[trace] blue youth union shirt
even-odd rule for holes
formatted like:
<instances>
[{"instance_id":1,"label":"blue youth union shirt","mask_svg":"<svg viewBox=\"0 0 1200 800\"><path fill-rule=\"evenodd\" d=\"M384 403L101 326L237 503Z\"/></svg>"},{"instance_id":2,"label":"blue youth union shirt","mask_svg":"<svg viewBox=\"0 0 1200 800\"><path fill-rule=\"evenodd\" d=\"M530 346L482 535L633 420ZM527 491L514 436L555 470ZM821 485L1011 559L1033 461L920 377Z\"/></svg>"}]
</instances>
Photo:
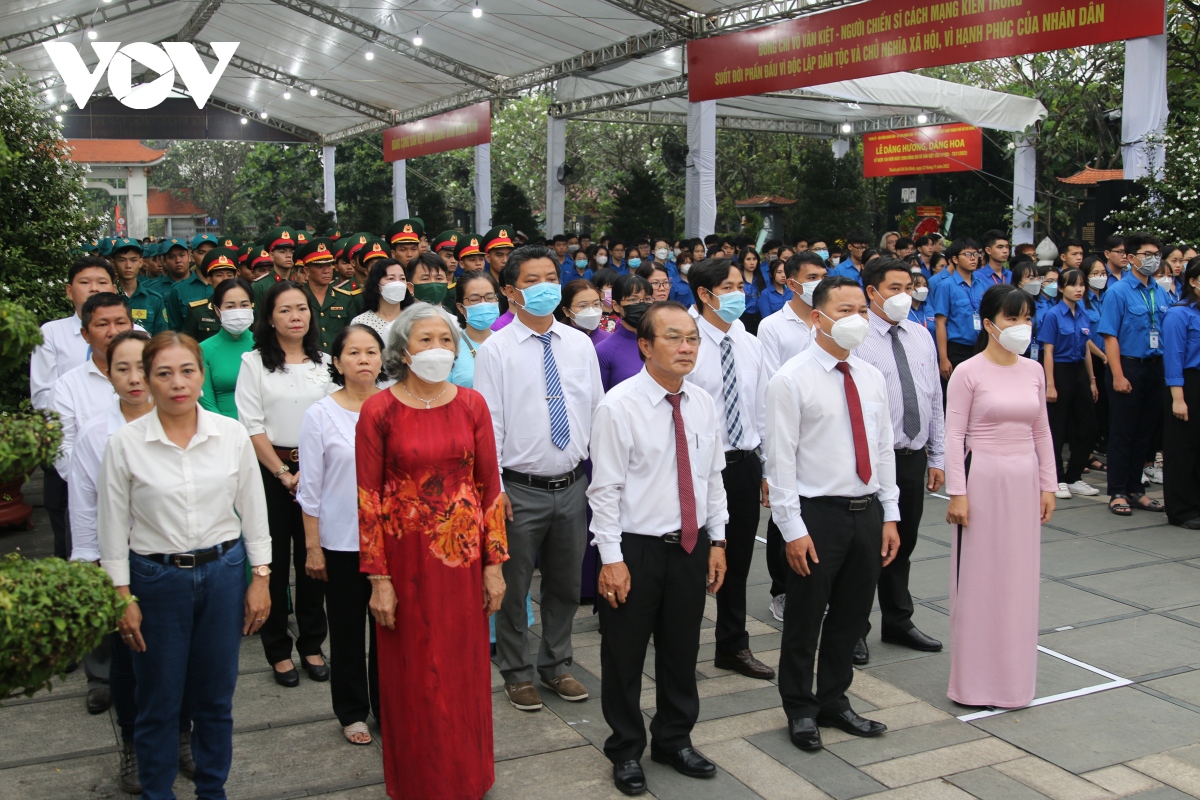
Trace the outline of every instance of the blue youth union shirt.
<instances>
[{"instance_id":1,"label":"blue youth union shirt","mask_svg":"<svg viewBox=\"0 0 1200 800\"><path fill-rule=\"evenodd\" d=\"M1053 346L1054 350L1053 356L1055 362L1072 363L1081 363L1088 352L1086 346L1091 332L1091 324L1087 310L1079 302L1073 312L1065 301L1061 301L1044 316L1039 328L1038 339L1040 343Z\"/></svg>"},{"instance_id":2,"label":"blue youth union shirt","mask_svg":"<svg viewBox=\"0 0 1200 800\"><path fill-rule=\"evenodd\" d=\"M931 303L934 315L946 317L948 341L970 346L975 344L978 334L974 326L974 319L979 309L980 297L957 271L935 289Z\"/></svg>"},{"instance_id":3,"label":"blue youth union shirt","mask_svg":"<svg viewBox=\"0 0 1200 800\"><path fill-rule=\"evenodd\" d=\"M1134 358L1144 358L1163 355L1161 332L1169 305L1168 297L1153 279L1145 286L1134 275L1115 283L1107 290L1100 322L1101 335L1116 337L1122 356ZM1151 347L1151 330L1158 331L1159 347Z\"/></svg>"}]
</instances>

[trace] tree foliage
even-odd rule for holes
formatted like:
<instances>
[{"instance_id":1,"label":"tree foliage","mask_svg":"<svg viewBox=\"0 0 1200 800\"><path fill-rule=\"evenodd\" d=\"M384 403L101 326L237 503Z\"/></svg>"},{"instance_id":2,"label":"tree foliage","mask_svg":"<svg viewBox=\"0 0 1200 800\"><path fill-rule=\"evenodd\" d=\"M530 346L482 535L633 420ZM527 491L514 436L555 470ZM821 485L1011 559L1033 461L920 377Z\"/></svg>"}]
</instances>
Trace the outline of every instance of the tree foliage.
<instances>
[{"instance_id":1,"label":"tree foliage","mask_svg":"<svg viewBox=\"0 0 1200 800\"><path fill-rule=\"evenodd\" d=\"M493 213L493 222L507 224L533 238L541 236L541 227L534 215L528 198L523 190L514 182L506 180L500 186L497 192Z\"/></svg>"},{"instance_id":2,"label":"tree foliage","mask_svg":"<svg viewBox=\"0 0 1200 800\"><path fill-rule=\"evenodd\" d=\"M252 223L243 198L243 176L246 170L248 156L257 145L246 142L181 140L148 143L158 149L169 148L166 157L154 170L149 180L151 185L171 190L180 200L188 200L206 211L209 216L215 218L223 232L232 234L239 232Z\"/></svg>"},{"instance_id":3,"label":"tree foliage","mask_svg":"<svg viewBox=\"0 0 1200 800\"><path fill-rule=\"evenodd\" d=\"M648 170L635 165L611 190L615 207L609 219L608 232L619 239L629 240L645 234L673 236L676 225L674 216L666 201L661 184Z\"/></svg>"},{"instance_id":4,"label":"tree foliage","mask_svg":"<svg viewBox=\"0 0 1200 800\"><path fill-rule=\"evenodd\" d=\"M1200 126L1176 127L1161 142L1166 147L1166 156L1162 173L1157 176L1151 175L1138 180L1137 184L1141 190L1129 198L1130 209L1110 214L1110 221L1122 231L1148 230L1170 242L1200 242L1200 158ZM1151 139L1146 146L1152 146L1160 142Z\"/></svg>"}]
</instances>

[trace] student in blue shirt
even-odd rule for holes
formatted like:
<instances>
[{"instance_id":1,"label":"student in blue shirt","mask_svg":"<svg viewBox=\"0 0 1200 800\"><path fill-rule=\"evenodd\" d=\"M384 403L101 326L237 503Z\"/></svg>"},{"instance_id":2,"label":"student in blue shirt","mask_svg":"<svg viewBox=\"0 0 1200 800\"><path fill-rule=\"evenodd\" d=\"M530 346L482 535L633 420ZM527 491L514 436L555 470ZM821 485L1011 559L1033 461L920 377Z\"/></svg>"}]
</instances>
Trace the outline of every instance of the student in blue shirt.
<instances>
[{"instance_id":1,"label":"student in blue shirt","mask_svg":"<svg viewBox=\"0 0 1200 800\"><path fill-rule=\"evenodd\" d=\"M1163 341L1165 382L1169 389L1169 413L1165 414L1163 431L1164 493L1168 519L1172 524L1193 530L1200 530L1200 259L1194 259L1182 274L1184 287L1181 302L1171 308L1163 322Z\"/></svg>"},{"instance_id":2,"label":"student in blue shirt","mask_svg":"<svg viewBox=\"0 0 1200 800\"><path fill-rule=\"evenodd\" d=\"M591 280L596 267L584 250L578 250L574 253L569 253L561 268L561 284L564 286L572 280L580 279Z\"/></svg>"},{"instance_id":3,"label":"student in blue shirt","mask_svg":"<svg viewBox=\"0 0 1200 800\"><path fill-rule=\"evenodd\" d=\"M1106 380L1110 410L1108 456L1109 511L1120 516L1129 516L1134 508L1157 512L1165 511L1162 504L1145 496L1142 490L1142 470L1144 458L1162 414L1164 376L1163 371L1161 331L1169 304L1166 295L1151 277L1159 270L1161 243L1155 236L1138 232L1124 237L1126 256L1132 268L1129 276L1111 285L1107 291L1099 329L1104 336L1108 365Z\"/></svg>"},{"instance_id":4,"label":"student in blue shirt","mask_svg":"<svg viewBox=\"0 0 1200 800\"><path fill-rule=\"evenodd\" d=\"M1058 303L1059 285L1058 281L1060 273L1058 268L1052 267L1040 267L1039 272L1041 279L1041 293L1037 298L1037 311L1035 325L1035 330L1039 328L1043 320Z\"/></svg>"},{"instance_id":5,"label":"student in blue shirt","mask_svg":"<svg viewBox=\"0 0 1200 800\"><path fill-rule=\"evenodd\" d=\"M913 302L908 315L908 319L924 327L936 341L936 317L930 309L929 298L929 280L918 270L913 272Z\"/></svg>"},{"instance_id":6,"label":"student in blue shirt","mask_svg":"<svg viewBox=\"0 0 1200 800\"><path fill-rule=\"evenodd\" d=\"M981 253L977 242L969 237L954 242L945 252L949 264L954 266L954 272L933 290L931 304L936 320L936 339L939 358L939 369L944 383L948 382L951 373L955 367L975 354L975 343L981 328L979 313L981 296L974 291L973 280Z\"/></svg>"},{"instance_id":7,"label":"student in blue shirt","mask_svg":"<svg viewBox=\"0 0 1200 800\"><path fill-rule=\"evenodd\" d=\"M1083 271L1069 268L1058 277L1057 285L1061 298L1045 316L1039 328L1038 339L1043 348L1043 363L1046 376L1046 399L1058 479L1057 498L1068 499L1074 495L1091 496L1099 494L1097 490L1082 480L1083 470L1088 465L1095 432L1095 402L1098 392L1088 348L1091 326L1083 298L1086 288ZM1070 444L1070 460L1064 465L1062 455L1063 447Z\"/></svg>"},{"instance_id":8,"label":"student in blue shirt","mask_svg":"<svg viewBox=\"0 0 1200 800\"><path fill-rule=\"evenodd\" d=\"M625 261L626 249L626 244L619 241L612 241L609 246L609 262L607 266L621 275L628 274L630 270Z\"/></svg>"},{"instance_id":9,"label":"student in blue shirt","mask_svg":"<svg viewBox=\"0 0 1200 800\"><path fill-rule=\"evenodd\" d=\"M1010 244L1007 234L997 229L987 231L983 239L983 256L975 276L975 289L980 297L988 289L995 285L1011 282L1011 271L1005 266L1009 258Z\"/></svg>"},{"instance_id":10,"label":"student in blue shirt","mask_svg":"<svg viewBox=\"0 0 1200 800\"><path fill-rule=\"evenodd\" d=\"M865 264L864 254L870 245L868 235L865 231L855 231L848 235L846 247L849 257L843 260L834 268L830 271L827 277L841 276L850 278L863 285L862 271Z\"/></svg>"},{"instance_id":11,"label":"student in blue shirt","mask_svg":"<svg viewBox=\"0 0 1200 800\"><path fill-rule=\"evenodd\" d=\"M1104 244L1104 256L1106 260L1106 268L1108 276L1108 288L1112 288L1114 284L1124 278L1130 269L1127 257L1126 243L1123 237L1114 235L1107 238Z\"/></svg>"},{"instance_id":12,"label":"student in blue shirt","mask_svg":"<svg viewBox=\"0 0 1200 800\"><path fill-rule=\"evenodd\" d=\"M765 285L762 281L760 266L762 261L756 250L748 246L743 251L739 260L735 260L735 265L739 266L745 278L744 285L744 291L746 298L746 309L741 318L743 323L751 333L756 333L758 324L761 319L758 307L758 302L761 288Z\"/></svg>"},{"instance_id":13,"label":"student in blue shirt","mask_svg":"<svg viewBox=\"0 0 1200 800\"><path fill-rule=\"evenodd\" d=\"M780 310L792 296L792 292L786 283L785 267L784 262L777 259L768 266L771 272L770 283L760 287L758 302L758 309L761 320ZM762 276L763 270L758 270L755 276L755 281L759 282L763 280Z\"/></svg>"},{"instance_id":14,"label":"student in blue shirt","mask_svg":"<svg viewBox=\"0 0 1200 800\"><path fill-rule=\"evenodd\" d=\"M1103 257L1094 255L1086 258L1083 263L1082 270L1088 277L1088 288L1084 301L1089 316L1090 330L1089 351L1098 385L1102 384L1107 362L1107 357L1104 351L1104 338L1099 332L1099 325L1107 290L1109 274ZM1107 392L1101 387L1096 405L1096 435L1093 447L1095 453L1088 467L1095 471L1102 471L1106 468L1097 455L1105 453L1107 449L1109 408Z\"/></svg>"}]
</instances>

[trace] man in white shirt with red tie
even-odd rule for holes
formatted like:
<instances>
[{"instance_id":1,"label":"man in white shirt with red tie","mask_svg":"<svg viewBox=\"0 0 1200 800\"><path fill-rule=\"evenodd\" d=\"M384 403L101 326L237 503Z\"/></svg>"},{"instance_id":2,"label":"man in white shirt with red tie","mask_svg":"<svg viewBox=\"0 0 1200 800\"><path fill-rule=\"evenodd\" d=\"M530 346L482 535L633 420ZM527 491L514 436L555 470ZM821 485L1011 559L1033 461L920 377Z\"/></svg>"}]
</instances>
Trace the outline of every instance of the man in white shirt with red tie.
<instances>
[{"instance_id":1,"label":"man in white shirt with red tie","mask_svg":"<svg viewBox=\"0 0 1200 800\"><path fill-rule=\"evenodd\" d=\"M822 748L819 726L832 726L856 736L875 737L887 730L884 724L863 718L851 709L846 693L853 680L852 650L866 627L881 567L891 562L900 544L896 526L899 516L892 433L885 382L879 370L851 354L869 333L866 298L856 279L834 276L824 279L815 290L813 320L818 329L814 344L784 365L770 381L766 396L767 469L772 515L783 536L790 570L779 669L779 687L793 745L806 751ZM814 669L818 639L820 643L819 669Z\"/></svg>"},{"instance_id":2,"label":"man in white shirt with red tie","mask_svg":"<svg viewBox=\"0 0 1200 800\"><path fill-rule=\"evenodd\" d=\"M688 777L709 778L716 774L715 766L692 748L690 734L699 713L696 667L706 588L714 594L721 586L726 571L725 530L728 514L723 477L725 459L716 430L720 422L710 394L684 380L694 368L701 341L697 325L681 304L666 301L652 304L639 325L637 344L645 366L639 374L613 388L597 407L592 436L593 474L588 496L593 515L591 526L603 565L599 579L603 712L613 734L604 742L618 790L630 795L643 793L647 786L640 762L647 741L640 703L643 668L651 634L655 641L656 713L650 724L652 760L670 765Z\"/></svg>"}]
</instances>

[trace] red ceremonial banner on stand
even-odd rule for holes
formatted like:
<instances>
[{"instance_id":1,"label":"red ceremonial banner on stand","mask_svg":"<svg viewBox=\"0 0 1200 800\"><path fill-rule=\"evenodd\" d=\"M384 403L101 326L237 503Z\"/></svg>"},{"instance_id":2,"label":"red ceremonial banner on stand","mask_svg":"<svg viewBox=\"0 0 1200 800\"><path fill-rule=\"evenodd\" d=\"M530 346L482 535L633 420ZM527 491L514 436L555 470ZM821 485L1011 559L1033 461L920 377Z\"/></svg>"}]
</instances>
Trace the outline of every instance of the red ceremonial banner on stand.
<instances>
[{"instance_id":1,"label":"red ceremonial banner on stand","mask_svg":"<svg viewBox=\"0 0 1200 800\"><path fill-rule=\"evenodd\" d=\"M889 177L977 170L982 169L982 130L964 123L949 124L867 134L863 135L863 177Z\"/></svg>"},{"instance_id":2,"label":"red ceremonial banner on stand","mask_svg":"<svg viewBox=\"0 0 1200 800\"><path fill-rule=\"evenodd\" d=\"M870 76L1163 34L1165 0L1107 0L1100 2L1065 0L871 0L750 30L689 42L687 46L689 97L690 102L762 94Z\"/></svg>"},{"instance_id":3,"label":"red ceremonial banner on stand","mask_svg":"<svg viewBox=\"0 0 1200 800\"><path fill-rule=\"evenodd\" d=\"M490 100L415 122L403 124L385 130L383 134L384 162L390 162L489 143L491 139L490 114Z\"/></svg>"}]
</instances>

